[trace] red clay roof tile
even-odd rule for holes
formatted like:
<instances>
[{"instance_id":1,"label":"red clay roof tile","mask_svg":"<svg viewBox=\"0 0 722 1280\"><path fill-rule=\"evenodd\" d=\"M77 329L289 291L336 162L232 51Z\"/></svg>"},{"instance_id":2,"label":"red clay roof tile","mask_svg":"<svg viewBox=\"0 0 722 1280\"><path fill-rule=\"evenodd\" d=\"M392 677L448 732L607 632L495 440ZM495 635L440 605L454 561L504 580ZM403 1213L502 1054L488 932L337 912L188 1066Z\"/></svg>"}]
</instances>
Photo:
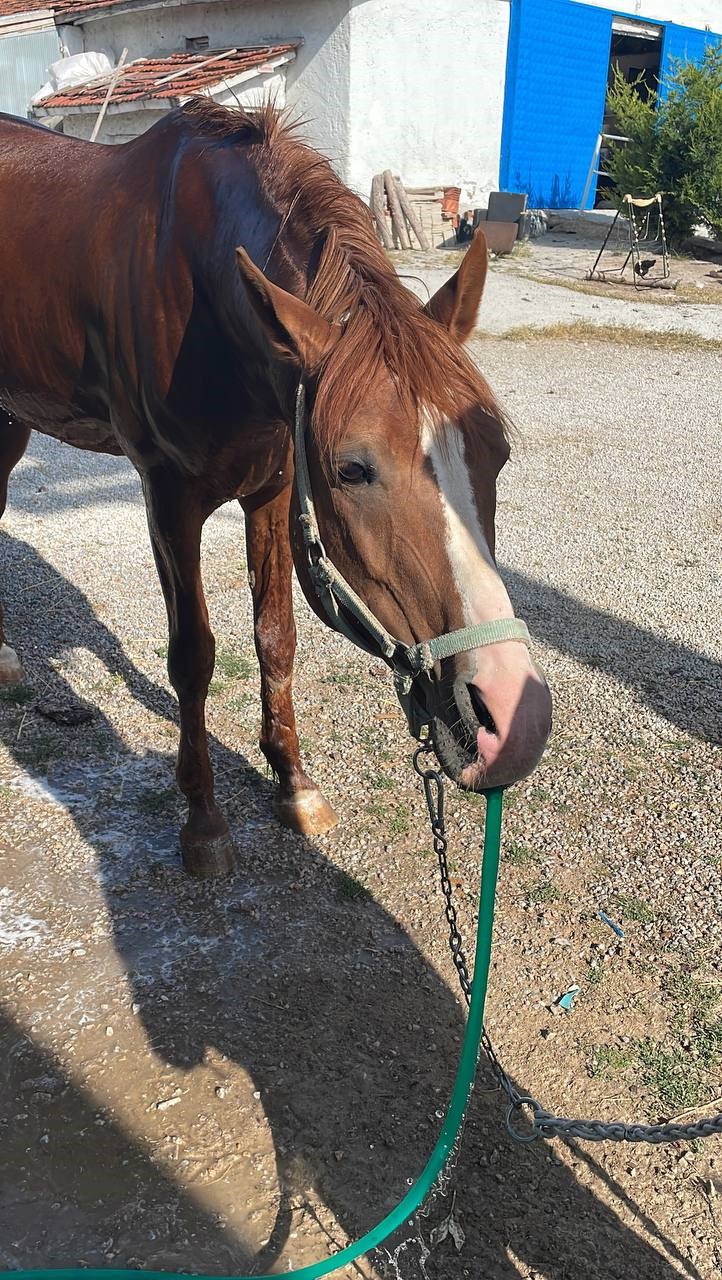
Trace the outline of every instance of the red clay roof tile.
<instances>
[{"instance_id":1,"label":"red clay roof tile","mask_svg":"<svg viewBox=\"0 0 722 1280\"><path fill-rule=\"evenodd\" d=\"M138 59L124 67L113 91L111 103L131 102L149 98L165 100L190 96L213 85L220 85L245 71L256 69L261 72L265 65L284 55L295 55L297 44L287 43L238 50L220 55L210 50L197 54L177 53L161 59L157 58ZM84 85L80 85L52 94L36 105L40 110L99 106L104 102L110 77ZM165 83L159 83L172 74L174 78ZM175 76L176 71L184 74Z\"/></svg>"}]
</instances>

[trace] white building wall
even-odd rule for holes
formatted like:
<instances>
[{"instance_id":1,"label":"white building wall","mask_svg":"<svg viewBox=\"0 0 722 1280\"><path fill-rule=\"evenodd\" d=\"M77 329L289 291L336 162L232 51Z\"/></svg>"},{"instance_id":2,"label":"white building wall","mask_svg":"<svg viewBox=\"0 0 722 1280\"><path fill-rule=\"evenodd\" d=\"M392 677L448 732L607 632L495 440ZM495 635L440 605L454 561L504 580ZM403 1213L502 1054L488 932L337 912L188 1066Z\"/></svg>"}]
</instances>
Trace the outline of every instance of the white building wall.
<instances>
[{"instance_id":1,"label":"white building wall","mask_svg":"<svg viewBox=\"0 0 722 1280\"><path fill-rule=\"evenodd\" d=\"M351 0L351 74L350 97L351 147L347 182L368 201L372 177L389 166L410 187L441 185L462 187L462 207L485 204L484 196L498 187L507 44L510 14L510 0L358 0Z\"/></svg>"},{"instance_id":2,"label":"white building wall","mask_svg":"<svg viewBox=\"0 0 722 1280\"><path fill-rule=\"evenodd\" d=\"M116 61L125 46L129 51L129 59L145 56L162 56L185 49L185 37L208 35L211 49L230 48L237 44L282 43L300 36L304 42L294 61L286 67L286 104L307 120L304 136L319 150L328 156L344 180L348 178L349 146L349 0L231 0L202 4L185 4L87 21L83 24L85 50L108 50Z\"/></svg>"},{"instance_id":3,"label":"white building wall","mask_svg":"<svg viewBox=\"0 0 722 1280\"><path fill-rule=\"evenodd\" d=\"M98 141L105 144L118 144L127 142L141 134L162 118L165 112L154 110L142 110L140 111L125 111L112 115L106 114ZM63 130L66 135L89 140L97 115L92 112L65 115L63 122Z\"/></svg>"},{"instance_id":4,"label":"white building wall","mask_svg":"<svg viewBox=\"0 0 722 1280\"><path fill-rule=\"evenodd\" d=\"M619 7L619 12L624 15L637 17L663 23L667 22L689 27L701 29L708 28L717 33L722 32L722 0L625 0ZM608 0L574 0L575 3L583 3L614 10L616 5Z\"/></svg>"}]
</instances>

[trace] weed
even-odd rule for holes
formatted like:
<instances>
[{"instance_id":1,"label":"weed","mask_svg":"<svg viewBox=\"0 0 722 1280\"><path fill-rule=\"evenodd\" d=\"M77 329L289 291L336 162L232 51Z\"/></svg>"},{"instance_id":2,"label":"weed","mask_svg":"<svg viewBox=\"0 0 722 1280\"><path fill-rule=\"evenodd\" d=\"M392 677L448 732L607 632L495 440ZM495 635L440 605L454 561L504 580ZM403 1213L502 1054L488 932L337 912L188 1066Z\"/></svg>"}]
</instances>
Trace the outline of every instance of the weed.
<instances>
[{"instance_id":1,"label":"weed","mask_svg":"<svg viewBox=\"0 0 722 1280\"><path fill-rule=\"evenodd\" d=\"M546 809L553 803L552 796L548 789L542 786L536 786L530 788L527 795L527 807L531 812L535 812Z\"/></svg>"},{"instance_id":2,"label":"weed","mask_svg":"<svg viewBox=\"0 0 722 1280\"><path fill-rule=\"evenodd\" d=\"M392 835L399 836L408 834L410 827L410 810L405 804L399 804L389 820L389 830Z\"/></svg>"},{"instance_id":3,"label":"weed","mask_svg":"<svg viewBox=\"0 0 722 1280\"><path fill-rule=\"evenodd\" d=\"M638 1058L643 1070L644 1082L653 1089L666 1110L672 1113L696 1106L705 1099L706 1089L696 1072L691 1069L690 1054L679 1043L670 1048L646 1039L638 1043Z\"/></svg>"},{"instance_id":4,"label":"weed","mask_svg":"<svg viewBox=\"0 0 722 1280\"><path fill-rule=\"evenodd\" d=\"M254 693L250 691L237 694L229 700L227 704L228 710L237 713L242 713L246 711L248 707L256 701L256 697ZM303 752L308 752L311 747L307 739L303 739L306 745L301 748Z\"/></svg>"},{"instance_id":5,"label":"weed","mask_svg":"<svg viewBox=\"0 0 722 1280\"><path fill-rule=\"evenodd\" d=\"M103 694L109 694L123 686L125 682L123 676L118 673L114 673L106 676L96 681L93 686L95 692Z\"/></svg>"},{"instance_id":6,"label":"weed","mask_svg":"<svg viewBox=\"0 0 722 1280\"><path fill-rule=\"evenodd\" d=\"M164 642L157 646L154 650L156 656L163 660L167 659L168 653L168 643Z\"/></svg>"},{"instance_id":7,"label":"weed","mask_svg":"<svg viewBox=\"0 0 722 1280\"><path fill-rule=\"evenodd\" d=\"M355 902L362 902L369 901L372 897L371 891L360 881L346 872L340 871L337 877L337 891L340 897L347 900Z\"/></svg>"},{"instance_id":8,"label":"weed","mask_svg":"<svg viewBox=\"0 0 722 1280\"><path fill-rule=\"evenodd\" d=\"M603 1044L594 1047L589 1067L590 1075L595 1078L604 1077L625 1071L634 1065L636 1056L634 1047L626 1048Z\"/></svg>"},{"instance_id":9,"label":"weed","mask_svg":"<svg viewBox=\"0 0 722 1280\"><path fill-rule=\"evenodd\" d=\"M560 890L550 881L541 881L532 887L527 891L527 895L530 901L538 906L549 905L559 900L562 896Z\"/></svg>"},{"instance_id":10,"label":"weed","mask_svg":"<svg viewBox=\"0 0 722 1280\"><path fill-rule=\"evenodd\" d=\"M645 924L654 922L655 917L654 913L644 901L632 895L615 895L615 901L618 913L626 921Z\"/></svg>"},{"instance_id":11,"label":"weed","mask_svg":"<svg viewBox=\"0 0 722 1280\"><path fill-rule=\"evenodd\" d=\"M533 849L529 846L517 841L509 841L505 849L504 857L507 862L514 866L522 867L540 861L540 856L537 851Z\"/></svg>"},{"instance_id":12,"label":"weed","mask_svg":"<svg viewBox=\"0 0 722 1280\"><path fill-rule=\"evenodd\" d=\"M603 968L601 964L589 965L586 977L586 983L588 987L592 987L601 984L604 974Z\"/></svg>"},{"instance_id":13,"label":"weed","mask_svg":"<svg viewBox=\"0 0 722 1280\"><path fill-rule=\"evenodd\" d=\"M357 674L350 670L345 671L332 671L322 677L323 682L328 684L337 685L347 688L360 688L364 687L364 680Z\"/></svg>"},{"instance_id":14,"label":"weed","mask_svg":"<svg viewBox=\"0 0 722 1280\"><path fill-rule=\"evenodd\" d=\"M370 786L376 790L393 790L396 786L394 779L386 775L367 775L367 780Z\"/></svg>"},{"instance_id":15,"label":"weed","mask_svg":"<svg viewBox=\"0 0 722 1280\"><path fill-rule=\"evenodd\" d=\"M687 1012L687 1022L694 1029L706 1028L712 1015L717 1008L722 998L722 992L718 986L700 981L697 976L687 970L679 969L666 974L662 982L663 990L670 996ZM677 1029L681 1029L685 1022L680 1008L676 1023Z\"/></svg>"},{"instance_id":16,"label":"weed","mask_svg":"<svg viewBox=\"0 0 722 1280\"><path fill-rule=\"evenodd\" d=\"M215 670L221 674L226 680L247 679L254 673L255 664L248 659L231 649L222 649L216 652L215 663Z\"/></svg>"},{"instance_id":17,"label":"weed","mask_svg":"<svg viewBox=\"0 0 722 1280\"><path fill-rule=\"evenodd\" d=\"M32 700L34 696L34 691L30 685L23 683L0 687L0 702L4 702L20 706L25 705Z\"/></svg>"},{"instance_id":18,"label":"weed","mask_svg":"<svg viewBox=\"0 0 722 1280\"><path fill-rule=\"evenodd\" d=\"M27 742L21 749L20 753L24 767L34 770L44 771L51 760L57 755L62 753L62 745L57 744L54 738L43 734Z\"/></svg>"},{"instance_id":19,"label":"weed","mask_svg":"<svg viewBox=\"0 0 722 1280\"><path fill-rule=\"evenodd\" d=\"M211 680L208 687L208 694L207 696L212 698L220 696L224 691L226 687L226 682L219 680Z\"/></svg>"}]
</instances>

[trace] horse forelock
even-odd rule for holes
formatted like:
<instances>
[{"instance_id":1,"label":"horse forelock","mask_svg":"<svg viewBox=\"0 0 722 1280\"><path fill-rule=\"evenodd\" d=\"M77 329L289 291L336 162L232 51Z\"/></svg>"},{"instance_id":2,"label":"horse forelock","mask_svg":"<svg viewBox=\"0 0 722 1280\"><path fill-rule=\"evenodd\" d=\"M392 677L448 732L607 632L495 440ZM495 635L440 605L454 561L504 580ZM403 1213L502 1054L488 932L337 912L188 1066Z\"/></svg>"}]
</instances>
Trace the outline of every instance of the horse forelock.
<instances>
[{"instance_id":1,"label":"horse forelock","mask_svg":"<svg viewBox=\"0 0 722 1280\"><path fill-rule=\"evenodd\" d=\"M470 408L477 405L509 435L509 423L492 392L464 349L425 311L416 296L402 283L376 236L368 207L340 181L328 160L297 137L300 121L291 121L270 103L252 114L202 99L184 105L181 115L196 135L247 146L260 186L281 221L263 269L271 272L277 255L296 257L301 245L306 277L305 301L331 323L343 323L345 332L317 371L312 427L320 453L329 456L338 444L353 413L380 385L391 380L401 405L418 424L431 421L442 437L445 423L459 421Z\"/></svg>"}]
</instances>

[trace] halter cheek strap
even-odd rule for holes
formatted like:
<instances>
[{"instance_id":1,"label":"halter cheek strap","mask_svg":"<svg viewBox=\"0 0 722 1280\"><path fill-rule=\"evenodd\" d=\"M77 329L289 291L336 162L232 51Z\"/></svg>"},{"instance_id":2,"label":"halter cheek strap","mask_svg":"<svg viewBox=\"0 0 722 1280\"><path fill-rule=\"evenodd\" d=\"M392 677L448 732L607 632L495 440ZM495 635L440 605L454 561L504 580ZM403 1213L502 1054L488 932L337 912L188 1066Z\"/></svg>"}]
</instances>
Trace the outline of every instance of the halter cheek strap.
<instances>
[{"instance_id":1,"label":"halter cheek strap","mask_svg":"<svg viewBox=\"0 0 722 1280\"><path fill-rule=\"evenodd\" d=\"M308 420L305 383L301 381L297 389L294 432L295 482L300 508L299 521L307 556L308 571L316 593L333 628L376 657L380 653L392 668L396 690L407 716L412 732L417 733L428 720L413 693L415 688L431 671L437 661L477 648L503 641L514 640L529 644L530 639L527 625L518 618L507 618L481 623L450 632L410 647L391 635L369 609L327 556L316 517L306 449L306 435Z\"/></svg>"}]
</instances>

